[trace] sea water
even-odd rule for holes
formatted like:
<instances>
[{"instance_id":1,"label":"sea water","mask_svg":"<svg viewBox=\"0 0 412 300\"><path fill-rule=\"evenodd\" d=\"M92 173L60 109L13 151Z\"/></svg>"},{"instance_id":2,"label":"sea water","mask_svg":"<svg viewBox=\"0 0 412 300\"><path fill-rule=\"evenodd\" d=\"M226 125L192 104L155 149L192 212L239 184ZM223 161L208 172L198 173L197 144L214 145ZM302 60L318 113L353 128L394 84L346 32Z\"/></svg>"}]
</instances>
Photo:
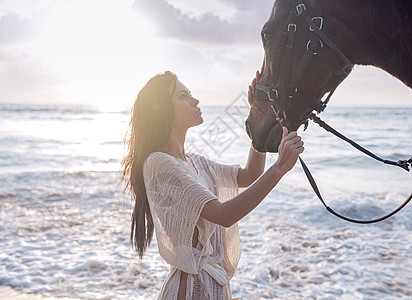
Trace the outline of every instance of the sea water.
<instances>
[{"instance_id":1,"label":"sea water","mask_svg":"<svg viewBox=\"0 0 412 300\"><path fill-rule=\"evenodd\" d=\"M129 238L131 200L122 193L119 173L121 160L126 151L124 140L130 116L130 111L107 111L92 107L72 106L7 105L0 105L0 285L6 285L20 291L56 297L69 297L87 299L155 299L168 272L168 267L158 254L155 238L143 260L139 260L131 248ZM242 255L237 272L231 281L233 296L243 299L412 299L412 203L388 220L372 225L357 225L340 220L328 213L313 193L298 163L255 210L239 222L242 247ZM298 130L305 142L305 152L301 155L311 170L328 205L338 212L354 218L365 219L380 217L400 205L412 191L412 175L399 168L388 166L373 160L313 124L306 131ZM353 108L329 107L322 115L326 121L379 156L393 160L409 158L412 154L412 108ZM202 107L205 124L189 130L186 145L187 151L199 153L222 163L244 165L250 145L243 124L248 107L232 105L227 107ZM277 154L268 154L267 166L276 162Z\"/></svg>"}]
</instances>

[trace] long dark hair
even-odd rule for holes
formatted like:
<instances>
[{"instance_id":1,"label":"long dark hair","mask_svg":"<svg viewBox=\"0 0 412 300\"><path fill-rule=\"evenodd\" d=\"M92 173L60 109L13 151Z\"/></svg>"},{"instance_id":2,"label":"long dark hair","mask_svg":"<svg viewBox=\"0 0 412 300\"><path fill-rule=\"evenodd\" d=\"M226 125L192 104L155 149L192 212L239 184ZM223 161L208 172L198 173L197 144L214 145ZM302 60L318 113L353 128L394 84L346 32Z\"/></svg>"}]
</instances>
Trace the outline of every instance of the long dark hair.
<instances>
[{"instance_id":1,"label":"long dark hair","mask_svg":"<svg viewBox=\"0 0 412 300\"><path fill-rule=\"evenodd\" d=\"M126 143L129 151L122 161L122 180L125 184L124 191L130 193L134 202L134 206L131 218L131 242L141 259L153 236L154 227L146 192L143 176L143 166L148 156L153 152L160 151L160 149L168 143L172 129L174 114L174 110L172 99L177 79L176 75L170 71L166 71L151 78L138 94L132 109L132 113Z\"/></svg>"}]
</instances>

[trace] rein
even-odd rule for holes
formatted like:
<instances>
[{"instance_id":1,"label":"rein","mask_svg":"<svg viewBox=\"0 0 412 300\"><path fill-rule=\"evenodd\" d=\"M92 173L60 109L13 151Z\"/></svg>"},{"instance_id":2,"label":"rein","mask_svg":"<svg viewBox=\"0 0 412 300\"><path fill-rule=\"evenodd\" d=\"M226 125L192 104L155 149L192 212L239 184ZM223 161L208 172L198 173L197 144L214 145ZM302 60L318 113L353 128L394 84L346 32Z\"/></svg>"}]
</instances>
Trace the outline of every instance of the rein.
<instances>
[{"instance_id":1,"label":"rein","mask_svg":"<svg viewBox=\"0 0 412 300\"><path fill-rule=\"evenodd\" d=\"M326 204L322 197L320 192L314 179L307 166L299 155L299 160L305 173L305 174L315 193L328 212L329 212L338 217L349 222L360 224L369 224L379 222L384 220L392 216L398 212L402 209L411 201L412 197L412 192L410 195L401 205L390 213L382 217L376 219L368 220L359 220L346 217L336 212ZM400 167L409 172L410 170L410 166L412 163L412 157L408 160L402 160L396 161L398 162L383 159L364 148L352 140L343 135L331 127L323 121L318 117L312 113L309 117L312 121L316 123L327 131L347 142L360 151L373 158L381 162L386 164Z\"/></svg>"},{"instance_id":2,"label":"rein","mask_svg":"<svg viewBox=\"0 0 412 300\"><path fill-rule=\"evenodd\" d=\"M291 131L289 122L285 107L287 101L296 100L300 102L314 111L321 113L326 107L332 95L340 83L350 74L353 64L329 38L321 31L323 26L322 7L322 0L318 0L314 10L315 17L311 17L307 14L305 4L300 0L293 0L291 6L288 18L287 31L282 32L281 40L277 45L272 77L268 86L261 84L256 84L253 100L268 101L273 102L270 106L274 113L277 122ZM316 102L310 98L300 93L298 87L300 81L306 68L311 60L315 55L321 58L333 71L339 78L338 82L330 92L325 101ZM309 119L316 123L324 129L347 142L360 151L373 158L383 163L400 167L408 171L412 162L412 157L408 160L392 161L383 159L379 157L343 135L324 122L316 115L312 113L300 123L304 125L304 131L307 128ZM305 52L289 82L290 74L291 58L295 33L297 29L296 18L301 16L304 19L310 30L310 38L307 43ZM412 193L400 206L390 213L382 217L371 220L359 220L346 217L336 212L328 206L323 199L314 179L304 161L299 157L300 162L307 178L317 196L328 212L344 220L355 223L362 224L368 224L382 221L394 215L407 205L412 200ZM283 77L285 81L283 88L275 88L280 62L284 58L289 67L284 70ZM262 36L264 43L268 41L267 34L271 32L267 22L262 30ZM324 50L324 44L328 45L339 58L339 62ZM289 114L299 120L294 113ZM342 62L346 67L341 66Z\"/></svg>"}]
</instances>

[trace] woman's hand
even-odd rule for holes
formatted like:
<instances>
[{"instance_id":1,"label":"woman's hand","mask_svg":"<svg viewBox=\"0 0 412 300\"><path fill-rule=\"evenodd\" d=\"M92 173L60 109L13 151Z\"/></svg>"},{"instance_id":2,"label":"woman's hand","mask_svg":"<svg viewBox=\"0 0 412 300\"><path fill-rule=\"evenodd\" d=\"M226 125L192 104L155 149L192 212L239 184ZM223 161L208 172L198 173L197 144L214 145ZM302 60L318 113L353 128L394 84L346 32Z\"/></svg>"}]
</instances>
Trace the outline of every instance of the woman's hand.
<instances>
[{"instance_id":1,"label":"woman's hand","mask_svg":"<svg viewBox=\"0 0 412 300\"><path fill-rule=\"evenodd\" d=\"M251 85L249 85L248 96L248 101L250 105L252 105L253 99L253 95L255 88L256 83L259 78L260 74L258 70L257 69L255 77L252 81Z\"/></svg>"},{"instance_id":2,"label":"woman's hand","mask_svg":"<svg viewBox=\"0 0 412 300\"><path fill-rule=\"evenodd\" d=\"M278 151L279 154L277 162L275 163L280 170L286 173L292 169L295 164L297 160L299 155L304 151L303 142L300 136L298 136L296 131L290 132L288 135L288 131L286 127L283 127L283 131L282 140L279 146Z\"/></svg>"},{"instance_id":3,"label":"woman's hand","mask_svg":"<svg viewBox=\"0 0 412 300\"><path fill-rule=\"evenodd\" d=\"M279 147L279 156L277 162L269 168L252 184L241 193L226 202L220 202L217 198L206 203L202 209L201 216L210 222L221 225L225 227L229 227L236 223L253 210L269 193L278 183L287 172L292 169L297 160L299 154L303 152L303 143L295 131L288 134L287 128L283 127L283 137Z\"/></svg>"}]
</instances>

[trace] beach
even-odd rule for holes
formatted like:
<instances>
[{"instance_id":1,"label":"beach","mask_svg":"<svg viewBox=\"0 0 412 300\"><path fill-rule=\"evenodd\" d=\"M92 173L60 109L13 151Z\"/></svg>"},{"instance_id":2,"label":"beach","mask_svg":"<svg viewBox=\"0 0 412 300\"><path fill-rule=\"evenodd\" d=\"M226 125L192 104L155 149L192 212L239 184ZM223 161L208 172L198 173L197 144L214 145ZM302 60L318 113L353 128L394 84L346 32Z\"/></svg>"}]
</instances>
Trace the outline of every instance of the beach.
<instances>
[{"instance_id":1,"label":"beach","mask_svg":"<svg viewBox=\"0 0 412 300\"><path fill-rule=\"evenodd\" d=\"M155 237L142 262L131 248L129 239L131 202L120 183L120 165L125 149L123 141L130 115L129 111L109 111L85 106L21 105L2 105L0 116L0 299L155 299L170 268L159 256ZM386 221L371 225L352 224L338 219L327 212L311 189L298 163L259 206L239 223L242 253L237 272L231 281L232 295L245 299L412 299L412 294L412 208L411 204ZM374 161L321 129L315 124L310 124L306 132L299 131L303 138L306 150L302 157L310 168L327 203L335 210L345 215L360 219L380 217L399 206L412 192L412 173ZM381 157L393 160L410 158L412 152L410 144L412 123L412 108L369 108L329 107L321 116L337 129ZM244 165L250 144L242 123L247 114L247 107L234 105L226 107L202 107L205 124L188 131L187 152L194 152L223 163ZM276 154L268 154L267 166L276 161Z\"/></svg>"}]
</instances>

